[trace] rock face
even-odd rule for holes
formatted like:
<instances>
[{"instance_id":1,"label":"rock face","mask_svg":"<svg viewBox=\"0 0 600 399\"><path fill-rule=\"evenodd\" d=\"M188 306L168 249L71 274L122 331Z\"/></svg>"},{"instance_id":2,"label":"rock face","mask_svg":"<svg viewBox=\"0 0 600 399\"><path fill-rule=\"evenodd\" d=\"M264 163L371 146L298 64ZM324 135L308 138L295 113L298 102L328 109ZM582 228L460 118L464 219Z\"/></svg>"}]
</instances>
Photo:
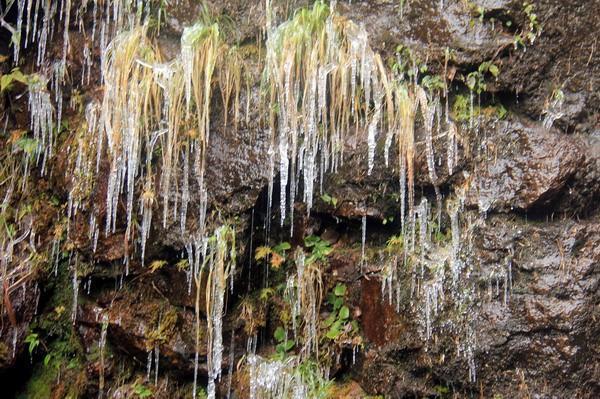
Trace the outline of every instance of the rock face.
<instances>
[{"instance_id":1,"label":"rock face","mask_svg":"<svg viewBox=\"0 0 600 399\"><path fill-rule=\"evenodd\" d=\"M385 167L382 146L376 148L374 170L368 174L366 133L347 134L344 164L324 178L322 195L307 216L304 204L297 203L293 237L266 208L270 136L262 113L262 34L266 21L263 1L208 1L208 9L232 24L230 41L245 49L248 81L240 102L246 107L237 127L225 126L218 104L214 110L207 162L209 221L230 220L237 228L238 267L227 295L223 331L224 354L217 397L248 398L248 373L239 361L254 344L262 354L272 354L281 340L270 338L289 313L277 291L295 270L272 268L255 259L256 247L290 241L293 250L302 247L306 236L317 235L332 246L322 270L323 289L329 291L339 283L347 286L346 305L360 329L360 341L340 344L331 377L339 381L351 379L331 391L334 398L380 395L387 397L600 398L600 97L600 52L596 1L541 0L531 9L520 1L337 1L337 12L367 29L372 47L393 62L398 44L410 49L419 62L448 81L449 109L459 128L458 161L451 172L447 164L447 132L439 132L433 139L436 185L429 178L423 121L416 121L415 193L437 207L436 189L445 200L462 202L458 223L463 236L455 259L451 256L453 222L446 212L435 221L439 235L427 254L414 253L431 264L442 258L441 269L450 270L459 258L464 268L464 286L445 278L440 308L421 296L433 274L400 270L398 301L383 294L381 275L389 256L390 241L403 230L399 218L399 170L395 153ZM4 286L0 340L0 381L7 381L9 397L62 397L66 396L127 398L132 397L190 397L194 380L196 333L202 343L198 352L199 386L205 386L210 373L205 290L199 298L201 327L196 331L195 296L183 271L186 239L174 225L153 225L147 246L145 267L125 237L122 220L116 232L99 238L96 252L92 251L87 215L83 210L69 226L72 241L56 254L52 250L57 225L64 226L63 205L68 199L70 177L63 174L77 129L85 123L73 109L64 116L70 126L61 137L55 167L48 176L36 171L29 177L31 192L11 202L58 204L34 209L36 236L15 246L12 264L27 262L37 265L20 291ZM196 1L169 2L160 45L166 55L176 53L183 28L195 21L202 9ZM29 128L24 99L10 92L0 108L10 132ZM497 77L485 71L486 91L469 93L469 76L488 60L500 69ZM304 2L274 3L275 23L281 22ZM460 118L457 99L470 99L473 119ZM106 187L97 187L91 198L103 213ZM197 214L199 195L191 182L190 216ZM100 81L79 88L89 97L98 96ZM324 299L317 318L327 320L332 305ZM25 50L25 66L33 67L35 50ZM276 283L264 290L267 270ZM133 253L125 274L122 258ZM81 94L68 90L64 102ZM9 148L10 137L2 135L2 144ZM27 258L34 243L39 251ZM498 117L500 105L508 114Z\"/></svg>"},{"instance_id":2,"label":"rock face","mask_svg":"<svg viewBox=\"0 0 600 399\"><path fill-rule=\"evenodd\" d=\"M513 267L514 284L509 303L506 307L491 303L482 306L480 316L480 345L483 363L479 376L493 375L487 381L499 391L506 390L506 386L515 386L521 372L526 376L523 383L527 390L548 397L586 397L598 391L596 367L584 367L578 362L585 357L587 364L595 364L599 349L597 341L592 338L599 333L596 325L598 292L598 218L580 222L565 220L542 224L493 219L488 222L491 226L482 236L481 259L487 259L487 255L501 247L514 248Z\"/></svg>"},{"instance_id":3,"label":"rock face","mask_svg":"<svg viewBox=\"0 0 600 399\"><path fill-rule=\"evenodd\" d=\"M587 158L578 139L562 135L557 130L551 131L538 124L530 123L526 125L517 120L501 122L495 127L494 137L487 148L488 154L481 157L483 161L476 166L473 185L468 202L477 206L481 212L518 210L524 211L546 207L564 190L567 183L575 174L577 170L583 169Z\"/></svg>"}]
</instances>

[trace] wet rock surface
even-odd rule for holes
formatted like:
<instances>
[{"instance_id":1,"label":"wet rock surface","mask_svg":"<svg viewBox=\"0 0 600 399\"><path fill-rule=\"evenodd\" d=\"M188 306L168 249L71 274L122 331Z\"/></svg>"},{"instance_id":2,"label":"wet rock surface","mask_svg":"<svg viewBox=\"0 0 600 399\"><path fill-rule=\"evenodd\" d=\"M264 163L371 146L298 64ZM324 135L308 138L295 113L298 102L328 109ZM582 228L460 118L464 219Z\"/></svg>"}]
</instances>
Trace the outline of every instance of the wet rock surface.
<instances>
[{"instance_id":1,"label":"wet rock surface","mask_svg":"<svg viewBox=\"0 0 600 399\"><path fill-rule=\"evenodd\" d=\"M578 140L570 137L565 137L555 130L549 130L538 124L520 120L500 121L491 132L484 128L481 133L490 135L489 145L479 159L483 160L474 167L472 190L469 194L468 204L477 205L481 212L518 210L525 211L536 207L540 208L545 207L555 199L564 189L567 183L586 162L585 154Z\"/></svg>"},{"instance_id":2,"label":"wet rock surface","mask_svg":"<svg viewBox=\"0 0 600 399\"><path fill-rule=\"evenodd\" d=\"M480 343L483 363L480 376L490 375L489 383L501 390L517 381L519 372L525 376L524 382L529 391L548 397L592 397L598 390L596 378L599 346L593 336L598 334L596 320L598 311L598 221L596 217L586 221L578 222L566 220L542 224L519 221L491 220L487 222L493 227L485 232L482 241L486 243L481 259L486 259L485 253L493 251L495 247L503 247L515 252L511 256L514 269L513 291L506 308L492 303L482 306L480 316Z\"/></svg>"}]
</instances>

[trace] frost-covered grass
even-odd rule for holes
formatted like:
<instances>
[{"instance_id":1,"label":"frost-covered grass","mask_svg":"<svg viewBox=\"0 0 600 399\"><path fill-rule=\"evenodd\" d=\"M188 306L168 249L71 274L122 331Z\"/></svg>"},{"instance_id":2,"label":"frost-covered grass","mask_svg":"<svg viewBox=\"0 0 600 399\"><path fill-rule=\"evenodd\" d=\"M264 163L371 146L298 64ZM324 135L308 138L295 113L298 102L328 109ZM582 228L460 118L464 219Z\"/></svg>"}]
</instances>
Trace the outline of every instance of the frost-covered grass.
<instances>
[{"instance_id":1,"label":"frost-covered grass","mask_svg":"<svg viewBox=\"0 0 600 399\"><path fill-rule=\"evenodd\" d=\"M206 164L206 154L211 128L210 117L213 94L219 90L224 107L224 118L227 125L229 112L233 107L234 125L239 121L239 94L241 87L242 65L237 49L226 44L217 23L199 22L185 29L181 39L181 55L165 63L154 45L147 24L122 32L108 45L102 57L102 75L105 89L98 116L91 107L87 114L89 130L80 143L79 157L86 158L77 162L86 164L90 162L90 151L85 147L96 146L96 175L99 171L101 155L106 153L110 162L106 202L107 214L104 230L106 234L116 231L118 202L122 194L126 194L127 240L134 239L136 207L141 215L142 258L151 226L153 211L160 197L163 206L162 223L165 228L170 215L174 215L179 221L182 233L186 230L187 210L190 199L190 177L197 180L201 198L206 198L204 179ZM199 205L200 210L207 208L205 202ZM143 193L135 200L141 185ZM79 184L76 178L74 187Z\"/></svg>"},{"instance_id":2,"label":"frost-covered grass","mask_svg":"<svg viewBox=\"0 0 600 399\"><path fill-rule=\"evenodd\" d=\"M263 82L267 96L268 123L271 135L270 149L269 208L271 203L275 169L280 173L280 220L282 225L288 211L293 219L293 204L301 181L304 188L302 199L310 212L316 186L322 184L324 172L337 170L344 158L344 146L351 131L360 136L365 135L367 144L368 174L372 173L375 163L377 143L385 136L384 157L388 166L389 150L395 140L402 193L402 222L408 207L408 216L412 218L414 198L415 121L419 118L423 120L426 132L426 152L429 175L439 197L433 150L433 134L445 129L452 130L453 123L447 118L442 119L438 91L421 88L415 75L408 81L396 70L387 68L379 55L370 48L367 33L364 28L341 16L323 2L317 1L312 8L301 9L288 21L268 30L266 63L263 75ZM457 135L449 135L451 142Z\"/></svg>"}]
</instances>

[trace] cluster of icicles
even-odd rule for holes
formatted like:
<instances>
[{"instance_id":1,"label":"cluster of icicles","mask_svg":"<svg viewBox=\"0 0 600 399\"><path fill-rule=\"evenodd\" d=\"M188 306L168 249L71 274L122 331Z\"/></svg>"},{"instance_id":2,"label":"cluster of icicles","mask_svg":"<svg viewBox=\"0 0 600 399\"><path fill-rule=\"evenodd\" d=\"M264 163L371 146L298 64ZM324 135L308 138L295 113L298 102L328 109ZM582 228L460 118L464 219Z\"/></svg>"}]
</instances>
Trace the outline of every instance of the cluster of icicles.
<instances>
[{"instance_id":1,"label":"cluster of icicles","mask_svg":"<svg viewBox=\"0 0 600 399\"><path fill-rule=\"evenodd\" d=\"M131 1L107 1L102 8L94 1L91 43L100 40L102 81L106 89L102 102L91 101L86 108L87 128L78 136L72 186L69 198L69 217L75 216L92 190L94 175L101 175L105 153L109 164L104 231L106 235L116 231L119 198L126 194L126 237L129 242L134 238L134 208L141 214L140 243L142 261L153 217L153 211L160 199L162 204L162 227L167 228L169 220L179 220L181 231L185 235L192 178L201 199L198 209L201 231L204 225L207 193L204 181L207 148L209 144L211 96L218 84L225 107L225 120L232 97L236 121L239 105L240 73L240 56L223 42L217 25L199 23L183 31L180 56L165 63L147 35L147 27L142 16L143 2L138 0L136 9ZM384 140L385 164L389 165L389 150L395 139L400 176L402 221L414 219L414 160L416 149L414 126L419 110L425 125L425 149L429 174L439 200L433 150L434 133L448 138L447 166L450 173L456 164L457 129L447 117L442 123L439 98L427 92L417 84L400 80L384 66L380 56L371 49L365 29L336 14L334 10L317 1L312 10L302 10L293 19L275 27L268 26L267 53L263 80L268 89L269 128L271 133L269 187L269 210L271 205L276 163L280 181L280 218L283 225L288 207L291 219L301 181L304 188L302 198L310 212L316 183L322 183L326 171L335 171L342 162L348 131L367 132L368 172L373 170L377 141ZM52 154L52 127L60 124L60 119L54 123L49 97L39 89L30 90L32 127L43 147L44 160ZM91 238L97 239L101 225L96 219L100 209L90 211ZM44 38L52 33L34 27L30 36ZM96 34L98 9L103 10L100 34ZM65 19L69 19L69 3L61 6ZM107 44L111 25L116 36ZM86 3L79 10L79 19L86 11ZM155 160L157 148L160 152L159 166Z\"/></svg>"},{"instance_id":2,"label":"cluster of icicles","mask_svg":"<svg viewBox=\"0 0 600 399\"><path fill-rule=\"evenodd\" d=\"M183 31L180 57L163 63L147 35L147 25L138 26L119 34L105 49L102 64L102 75L106 90L102 103L91 102L87 107L88 129L78 148L77 162L85 163L84 174L101 172L101 155L106 153L110 164L107 185L105 234L115 233L117 226L117 208L122 194L126 194L126 238L129 242L134 236L134 201L139 203L138 209L141 216L140 238L142 262L144 258L146 240L150 231L154 208L159 196L163 200L162 226L167 229L169 220L178 220L182 234L186 233L186 225L192 178L201 197L198 208L201 232L203 231L207 196L204 180L206 156L210 130L210 102L215 83L213 75L218 63L220 89L226 104L235 90L236 104L240 80L234 53L223 43L217 26L199 23ZM87 199L87 191L81 189L81 179L75 178L69 201L75 213L81 202ZM160 174L156 172L155 152L160 147ZM143 181L142 193L136 200L136 182ZM90 217L96 218L95 210Z\"/></svg>"},{"instance_id":3,"label":"cluster of icicles","mask_svg":"<svg viewBox=\"0 0 600 399\"><path fill-rule=\"evenodd\" d=\"M415 208L415 220L410 233L403 236L401 244L403 251L387 250L381 253L379 261L384 266L381 272L382 282L382 295L391 305L395 305L397 312L401 312L401 306L407 304L405 296L409 294L411 307L415 307L417 316L416 320L423 338L427 342L431 342L433 337L439 332L453 332L458 338L456 347L457 355L462 354L467 360L470 380L474 382L476 378L474 356L476 344L472 318L464 312L476 301L474 287L469 277L472 272L471 260L463 259L461 254L468 251L463 242L472 230L471 226L461 232L460 217L464 202L464 193L457 193L457 198L448 198L445 202L451 226L450 239L437 242L432 237L438 232L439 220L431 211L431 206L424 196ZM453 320L442 319L447 323L434 330L435 323L445 310L457 311ZM409 289L404 284L403 274L409 274L411 283Z\"/></svg>"},{"instance_id":4,"label":"cluster of icicles","mask_svg":"<svg viewBox=\"0 0 600 399\"><path fill-rule=\"evenodd\" d=\"M196 289L195 303L196 329L195 355L194 362L194 380L193 395L195 399L197 392L200 339L200 288L202 284L202 278L206 275L205 303L206 307L208 339L208 386L207 393L209 398L216 398L216 381L220 379L222 370L223 348L223 339L222 335L223 323L223 317L225 310L225 296L228 286L233 292L233 275L235 274L236 256L235 230L228 226L222 226L215 231L214 235L208 238L196 236L186 247L188 253L189 265L188 275L195 281Z\"/></svg>"},{"instance_id":5,"label":"cluster of icicles","mask_svg":"<svg viewBox=\"0 0 600 399\"><path fill-rule=\"evenodd\" d=\"M303 399L309 397L310 390L308 382L304 381L303 376L298 371L296 360L293 356L284 360L272 360L261 358L259 355L248 355L248 360L250 383L250 391L249 393L251 398L273 399L283 398L296 399Z\"/></svg>"},{"instance_id":6,"label":"cluster of icicles","mask_svg":"<svg viewBox=\"0 0 600 399\"><path fill-rule=\"evenodd\" d=\"M61 127L63 108L63 88L67 74L67 58L71 52L70 27L75 23L79 30L78 34L84 37L83 43L81 85L90 84L92 66L94 61L92 55L96 49L102 51L117 32L140 22L149 15L149 9L142 0L87 0L74 5L71 0L19 0L15 2L8 2L8 7L16 6L17 21L14 27L6 23L2 26L11 32L13 44L13 57L15 65L19 64L21 50L36 45L35 64L38 69L36 82L29 86L29 105L31 116L31 127L38 143L37 162L41 162L42 173L46 172L46 162L52 155L55 134ZM56 40L62 40L62 52L60 58L56 60L48 59L48 44ZM90 30L86 23L86 17L91 17L93 24ZM55 96L51 96L46 87L49 83Z\"/></svg>"},{"instance_id":7,"label":"cluster of icicles","mask_svg":"<svg viewBox=\"0 0 600 399\"><path fill-rule=\"evenodd\" d=\"M233 230L221 227L210 238L206 231L207 189L204 180L211 127L210 114L212 93L220 91L226 121L231 107L238 121L241 56L224 42L217 24L202 22L183 30L180 55L165 62L148 35L148 7L143 0L84 1L76 16L81 32L86 35L81 84L90 83L93 49L100 49L104 99L86 104L86 126L80 131L75 145L72 186L69 195L68 216L71 221L80 210L90 211L89 236L95 250L102 228L107 236L117 230L120 199L125 196L126 242L139 238L142 263L155 208L162 203L162 227L168 229L170 220L176 221L187 243L189 288L200 287L204 270L208 273L207 306L209 341L209 397L215 397L215 382L220 378L223 348L222 327L225 292L235 264ZM377 143L383 142L385 166L389 166L391 144L396 143L397 170L400 176L401 217L406 246L415 251L417 233L421 247L427 247L428 202L414 206L414 160L418 145L424 145L428 171L440 209L441 203L433 146L434 136L447 138L446 166L451 174L457 163L457 128L442 110L439 97L413 82L403 81L385 66L380 56L371 49L365 29L335 13L335 1L329 7L320 2L278 26L273 26L270 1L267 0L267 34L264 79L270 141L269 152L268 211L271 207L276 172L279 176L281 225L288 215L293 220L294 204L301 197L310 213L315 191L327 172L335 172L343 162L349 133L366 136L369 175L374 168ZM69 48L70 0L54 1L19 2L19 24L26 18L25 46L38 42L37 65L52 71L50 78L55 95L54 101L43 85L30 90L31 125L39 144L43 170L51 156L55 126L60 126L63 85ZM431 315L436 313L444 291L439 277L423 284L427 337L431 337ZM56 14L65 22L63 58L48 68L45 47L54 34ZM455 285L463 267L459 259L460 233L458 225L458 206L451 210L453 244L451 252L452 281ZM106 175L105 224L100 226L101 208L90 198L98 176ZM386 273L384 288L389 296L398 295L397 266ZM194 189L200 202L193 204L198 215L194 233L187 231L188 211ZM255 390L269 390L273 396L279 389L264 376L253 382ZM415 120L422 118L425 135L424 143L415 142ZM314 315L305 315L305 329L316 330L317 308ZM86 33L83 17L92 12L93 29ZM303 259L298 258L297 291L303 278ZM307 352L318 350L318 343L308 341ZM196 318L199 326L199 295L196 289ZM285 369L286 364L274 364L263 367ZM197 380L198 357L196 353L194 384ZM306 294L299 291L294 294L298 302ZM39 27L37 14L43 15L43 23ZM137 229L136 211L142 221ZM130 254L125 259L127 274ZM15 61L19 55L15 45ZM316 337L315 331L305 333Z\"/></svg>"},{"instance_id":8,"label":"cluster of icicles","mask_svg":"<svg viewBox=\"0 0 600 399\"><path fill-rule=\"evenodd\" d=\"M300 180L304 188L302 197L309 213L313 202L315 184L322 184L324 175L328 171L335 172L343 161L347 132L366 132L368 147L368 174L373 170L377 143L383 138L385 165L389 165L389 149L396 140L401 192L401 216L404 223L406 207L411 219L414 215L414 168L415 146L414 123L420 109L426 133L425 147L429 176L436 190L436 197L440 200L433 150L433 131L440 135L443 124L448 141L447 167L451 174L457 162L457 128L447 116L442 124L439 98L426 92L418 83L402 81L385 67L380 56L371 49L365 29L334 13L335 1L330 8L317 1L312 10L301 11L292 19L275 28L268 26L266 66L264 75L269 89L269 126L271 134L269 153L270 165L268 207L270 211L277 158L280 183L280 221L283 226L288 206L291 220Z\"/></svg>"}]
</instances>

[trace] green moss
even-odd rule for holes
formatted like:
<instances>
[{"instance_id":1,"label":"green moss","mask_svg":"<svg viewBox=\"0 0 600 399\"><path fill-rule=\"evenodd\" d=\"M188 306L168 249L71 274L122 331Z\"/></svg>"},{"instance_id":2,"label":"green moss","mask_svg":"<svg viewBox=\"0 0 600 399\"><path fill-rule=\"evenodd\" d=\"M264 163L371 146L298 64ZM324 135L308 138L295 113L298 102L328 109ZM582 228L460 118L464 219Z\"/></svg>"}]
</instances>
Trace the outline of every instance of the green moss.
<instances>
[{"instance_id":1,"label":"green moss","mask_svg":"<svg viewBox=\"0 0 600 399\"><path fill-rule=\"evenodd\" d=\"M175 333L178 320L177 309L171 308L164 312L157 322L157 327L155 330L151 331L148 337L148 349L152 348L159 344L167 342L172 336Z\"/></svg>"},{"instance_id":2,"label":"green moss","mask_svg":"<svg viewBox=\"0 0 600 399\"><path fill-rule=\"evenodd\" d=\"M469 98L464 95L456 95L452 109L452 117L457 121L462 121L460 122L468 121L471 117L476 115L472 115L471 116ZM472 112L475 114L475 108Z\"/></svg>"},{"instance_id":3,"label":"green moss","mask_svg":"<svg viewBox=\"0 0 600 399\"><path fill-rule=\"evenodd\" d=\"M81 388L85 379L85 372L81 367L81 361L76 352L74 352L70 343L65 341L57 341L48 347L48 351L43 361L35 365L32 375L25 388L17 397L20 399L46 399L51 397L72 398L77 398ZM61 378L57 378L60 374Z\"/></svg>"},{"instance_id":4,"label":"green moss","mask_svg":"<svg viewBox=\"0 0 600 399\"><path fill-rule=\"evenodd\" d=\"M57 379L55 370L39 365L35 367L33 374L23 392L16 397L19 399L46 399L51 397L53 388Z\"/></svg>"},{"instance_id":5,"label":"green moss","mask_svg":"<svg viewBox=\"0 0 600 399\"><path fill-rule=\"evenodd\" d=\"M33 373L22 393L17 397L22 398L47 398L51 397L70 398L76 398L85 378L85 373L82 369L84 351L78 338L74 331L70 317L73 297L72 284L69 269L64 261L59 265L57 277L53 275L45 283L44 287L45 291L51 293L40 315L31 325L31 331L39 336L40 344L36 352L44 350L45 354L43 360L34 365Z\"/></svg>"},{"instance_id":6,"label":"green moss","mask_svg":"<svg viewBox=\"0 0 600 399\"><path fill-rule=\"evenodd\" d=\"M72 341L72 330L71 311L73 304L73 291L71 277L69 274L69 269L66 264L60 264L58 268L58 274L56 277L52 275L45 284L45 289L52 293L45 306L39 319L32 325L32 329L36 329L42 330L44 339L49 337L63 341L67 341L74 345L79 345Z\"/></svg>"},{"instance_id":7,"label":"green moss","mask_svg":"<svg viewBox=\"0 0 600 399\"><path fill-rule=\"evenodd\" d=\"M460 122L464 122L468 121L472 118L478 118L480 115L489 118L504 119L508 114L508 110L500 103L490 105L483 107L474 104L472 110L470 108L470 100L468 96L464 95L456 95L452 108L452 115L453 119Z\"/></svg>"}]
</instances>

